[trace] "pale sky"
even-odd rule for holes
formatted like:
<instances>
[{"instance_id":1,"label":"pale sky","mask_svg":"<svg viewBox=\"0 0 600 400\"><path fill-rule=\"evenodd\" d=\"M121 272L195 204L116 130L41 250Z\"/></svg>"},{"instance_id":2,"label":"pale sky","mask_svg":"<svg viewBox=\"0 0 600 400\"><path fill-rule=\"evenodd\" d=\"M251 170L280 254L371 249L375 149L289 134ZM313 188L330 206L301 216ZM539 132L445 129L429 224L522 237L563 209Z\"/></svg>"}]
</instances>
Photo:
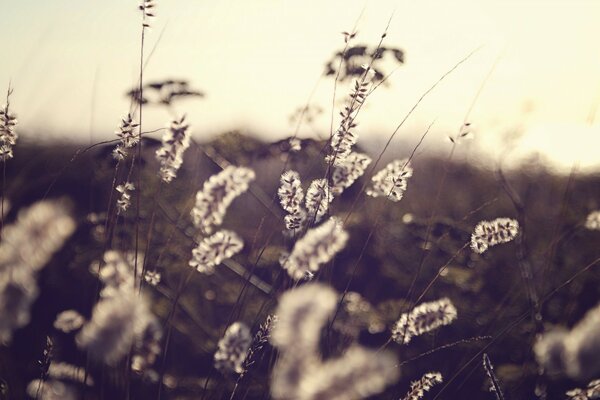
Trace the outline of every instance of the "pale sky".
<instances>
[{"instance_id":1,"label":"pale sky","mask_svg":"<svg viewBox=\"0 0 600 400\"><path fill-rule=\"evenodd\" d=\"M311 102L324 108L324 115L314 123L314 130L328 133L333 91L333 79L319 79L327 59L344 45L341 31L351 30L360 15L355 43L375 45L393 12L391 23L384 45L404 49L406 63L390 77L390 87L376 90L359 118L359 134L366 137L386 138L425 90L459 60L479 46L484 46L428 96L397 136L412 142L432 120L436 121L425 148L443 146L445 136L456 133L485 77L495 67L469 117L475 136L471 146L497 156L506 146L508 134L523 133L512 142L515 157L537 150L567 169L576 161L582 168L600 164L600 123L588 123L600 92L600 1L592 0L424 0L402 1L302 0L158 0L157 15L147 36L147 55L161 37L145 72L145 81L173 78L185 79L208 95L204 99L184 101L176 105L177 112L186 113L199 140L230 129L248 130L270 140L290 136L294 130L288 119L295 109L304 105L316 86ZM135 84L139 66L140 21L136 1L122 0L1 0L0 36L4 38L0 70L0 91L5 91L10 79L15 90L11 105L18 115L22 134L77 138L86 141L111 138L121 116L128 111L129 103L123 93ZM148 107L144 117L147 129L163 127L170 116L160 108ZM347 93L347 86L338 87L338 97ZM313 128L301 130L301 136L310 136Z\"/></svg>"}]
</instances>

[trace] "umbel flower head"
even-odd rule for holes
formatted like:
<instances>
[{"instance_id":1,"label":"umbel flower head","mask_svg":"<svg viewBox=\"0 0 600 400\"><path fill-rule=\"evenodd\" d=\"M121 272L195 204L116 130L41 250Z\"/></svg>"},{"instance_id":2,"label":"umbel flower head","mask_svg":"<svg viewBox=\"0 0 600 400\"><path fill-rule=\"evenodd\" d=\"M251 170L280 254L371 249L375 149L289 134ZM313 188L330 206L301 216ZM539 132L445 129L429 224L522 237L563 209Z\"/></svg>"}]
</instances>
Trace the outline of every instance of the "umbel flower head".
<instances>
[{"instance_id":1,"label":"umbel flower head","mask_svg":"<svg viewBox=\"0 0 600 400\"><path fill-rule=\"evenodd\" d=\"M63 332L68 333L77 330L82 327L85 321L84 317L75 310L67 310L58 314L53 324L54 328Z\"/></svg>"},{"instance_id":2,"label":"umbel flower head","mask_svg":"<svg viewBox=\"0 0 600 400\"><path fill-rule=\"evenodd\" d=\"M217 174L211 176L204 184L202 190L197 192L195 205L191 212L192 221L196 227L206 234L210 234L215 226L219 226L222 222L226 212L232 201L248 189L249 185L255 178L255 172L248 168L232 166L228 166Z\"/></svg>"},{"instance_id":3,"label":"umbel flower head","mask_svg":"<svg viewBox=\"0 0 600 400\"><path fill-rule=\"evenodd\" d=\"M500 244L510 242L518 235L519 229L519 224L517 220L508 218L498 218L492 221L482 221L477 224L471 236L471 247L473 251L480 254L484 253L488 248Z\"/></svg>"},{"instance_id":4,"label":"umbel flower head","mask_svg":"<svg viewBox=\"0 0 600 400\"><path fill-rule=\"evenodd\" d=\"M600 398L600 379L596 379L588 383L587 387L582 389L583 388L578 388L567 391L566 394L570 400L591 400Z\"/></svg>"},{"instance_id":5,"label":"umbel flower head","mask_svg":"<svg viewBox=\"0 0 600 400\"><path fill-rule=\"evenodd\" d=\"M214 356L214 360L215 368L224 372L234 372L240 374L244 370L243 366L247 356L252 340L249 328L244 324L240 322L235 322L227 328L223 338L218 342L218 349Z\"/></svg>"},{"instance_id":6,"label":"umbel flower head","mask_svg":"<svg viewBox=\"0 0 600 400\"><path fill-rule=\"evenodd\" d=\"M331 218L319 226L308 230L304 236L297 241L288 257L282 258L282 266L292 278L298 280L306 277L318 271L319 266L331 260L337 253L343 249L348 239L348 233L343 229L341 221L335 217L329 217Z\"/></svg>"},{"instance_id":7,"label":"umbel flower head","mask_svg":"<svg viewBox=\"0 0 600 400\"><path fill-rule=\"evenodd\" d=\"M372 186L366 190L366 195L373 197L385 197L393 202L397 202L401 200L407 188L407 179L413 176L413 171L408 159L394 160L372 177Z\"/></svg>"},{"instance_id":8,"label":"umbel flower head","mask_svg":"<svg viewBox=\"0 0 600 400\"><path fill-rule=\"evenodd\" d=\"M436 301L423 303L416 307L408 313L404 313L396 323L392 330L392 339L401 344L406 344L410 342L412 338L434 330L442 326L451 324L457 317L457 310L448 298L443 298Z\"/></svg>"}]
</instances>

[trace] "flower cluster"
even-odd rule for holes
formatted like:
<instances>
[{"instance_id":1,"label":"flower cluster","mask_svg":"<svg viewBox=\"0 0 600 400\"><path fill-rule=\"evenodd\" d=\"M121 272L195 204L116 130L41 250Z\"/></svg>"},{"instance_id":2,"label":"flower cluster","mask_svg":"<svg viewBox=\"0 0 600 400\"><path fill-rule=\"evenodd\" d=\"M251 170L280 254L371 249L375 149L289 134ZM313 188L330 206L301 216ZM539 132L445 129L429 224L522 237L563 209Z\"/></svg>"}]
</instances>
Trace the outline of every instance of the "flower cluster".
<instances>
[{"instance_id":1,"label":"flower cluster","mask_svg":"<svg viewBox=\"0 0 600 400\"><path fill-rule=\"evenodd\" d=\"M117 201L118 212L125 212L131 205L131 193L135 188L134 184L130 182L125 182L125 183L117 186L116 191L120 193L120 197Z\"/></svg>"},{"instance_id":2,"label":"flower cluster","mask_svg":"<svg viewBox=\"0 0 600 400\"><path fill-rule=\"evenodd\" d=\"M245 371L243 367L252 341L252 337L249 328L244 324L240 322L235 322L227 328L223 338L218 342L218 349L214 356L214 362L215 368L223 372L234 372L239 374Z\"/></svg>"},{"instance_id":3,"label":"flower cluster","mask_svg":"<svg viewBox=\"0 0 600 400\"><path fill-rule=\"evenodd\" d=\"M596 379L588 383L587 387L583 389L579 388L573 389L566 392L566 394L569 398L569 400L589 400L596 399L600 398L600 379Z\"/></svg>"},{"instance_id":4,"label":"flower cluster","mask_svg":"<svg viewBox=\"0 0 600 400\"><path fill-rule=\"evenodd\" d=\"M278 320L272 331L271 341L278 349L280 353L277 363L273 369L271 392L273 399L345 399L352 400L370 396L379 393L389 384L394 382L398 376L398 370L395 366L397 360L390 354L385 352L379 353L369 350L357 345L351 345L343 355L334 359L322 360L319 350L321 330L336 309L339 295L328 286L312 282L287 292L281 298L276 313Z\"/></svg>"},{"instance_id":5,"label":"flower cluster","mask_svg":"<svg viewBox=\"0 0 600 400\"><path fill-rule=\"evenodd\" d=\"M593 211L587 216L585 224L585 228L591 230L600 230L600 210L597 210Z\"/></svg>"},{"instance_id":6,"label":"flower cluster","mask_svg":"<svg viewBox=\"0 0 600 400\"><path fill-rule=\"evenodd\" d=\"M600 360L597 355L600 351L600 337L598 333L600 329L600 305L598 305L585 315L583 319L574 326L570 331L556 330L544 333L534 346L534 352L539 363L550 372L562 372L575 379L587 379L595 377L600 373Z\"/></svg>"},{"instance_id":7,"label":"flower cluster","mask_svg":"<svg viewBox=\"0 0 600 400\"><path fill-rule=\"evenodd\" d=\"M122 118L119 126L115 132L118 137L119 137L120 141L119 145L117 145L113 151L113 157L117 160L122 161L127 155L127 149L134 147L139 142L140 138L139 134L135 133L135 129L140 125L134 122L132 115L129 113Z\"/></svg>"},{"instance_id":8,"label":"flower cluster","mask_svg":"<svg viewBox=\"0 0 600 400\"><path fill-rule=\"evenodd\" d=\"M65 333L69 333L73 331L77 330L82 327L85 321L84 317L75 310L67 310L62 312L57 315L53 325L55 329L59 330Z\"/></svg>"},{"instance_id":9,"label":"flower cluster","mask_svg":"<svg viewBox=\"0 0 600 400\"><path fill-rule=\"evenodd\" d=\"M443 298L436 301L424 303L421 304L408 313L403 313L392 329L392 339L398 343L402 344L406 344L410 342L412 338L434 330L442 326L451 324L457 317L457 311L455 307L448 298Z\"/></svg>"},{"instance_id":10,"label":"flower cluster","mask_svg":"<svg viewBox=\"0 0 600 400\"><path fill-rule=\"evenodd\" d=\"M255 361L256 356L260 351L269 341L273 327L277 322L279 318L275 315L268 315L264 323L260 325L258 332L255 334L248 352L243 364L242 371L239 377L243 377L250 367Z\"/></svg>"},{"instance_id":11,"label":"flower cluster","mask_svg":"<svg viewBox=\"0 0 600 400\"><path fill-rule=\"evenodd\" d=\"M321 265L331 260L337 253L343 249L348 239L348 233L343 229L342 224L336 217L332 217L318 227L308 230L305 235L296 242L290 254L282 259L282 266L292 278L297 280L304 278L317 271Z\"/></svg>"},{"instance_id":12,"label":"flower cluster","mask_svg":"<svg viewBox=\"0 0 600 400\"><path fill-rule=\"evenodd\" d=\"M243 241L235 232L227 230L221 230L202 240L192 252L192 258L189 263L191 267L196 268L198 272L211 275L214 271L214 267L223 262L223 260L230 258L241 251L243 247Z\"/></svg>"},{"instance_id":13,"label":"flower cluster","mask_svg":"<svg viewBox=\"0 0 600 400\"><path fill-rule=\"evenodd\" d=\"M321 219L327 212L329 208L329 203L332 203L333 197L330 188L326 179L316 179L311 182L307 191L305 202L306 207L310 221L319 222Z\"/></svg>"},{"instance_id":14,"label":"flower cluster","mask_svg":"<svg viewBox=\"0 0 600 400\"><path fill-rule=\"evenodd\" d=\"M214 228L222 223L226 212L232 201L248 189L249 185L255 178L255 173L250 169L244 167L228 166L220 172L210 177L203 185L203 189L197 192L195 205L191 212L192 219L195 226L200 229L204 234L210 234Z\"/></svg>"},{"instance_id":15,"label":"flower cluster","mask_svg":"<svg viewBox=\"0 0 600 400\"><path fill-rule=\"evenodd\" d=\"M484 253L488 248L500 244L510 242L518 235L519 229L519 225L517 220L508 218L498 218L492 221L482 221L477 224L471 236L471 247L473 251L480 254Z\"/></svg>"},{"instance_id":16,"label":"flower cluster","mask_svg":"<svg viewBox=\"0 0 600 400\"><path fill-rule=\"evenodd\" d=\"M6 343L11 341L13 331L27 324L30 319L30 308L38 293L36 278L36 273L48 263L53 255L60 249L75 229L75 222L68 212L64 204L58 201L41 201L20 212L15 223L4 227L0 249L0 343Z\"/></svg>"},{"instance_id":17,"label":"flower cluster","mask_svg":"<svg viewBox=\"0 0 600 400\"><path fill-rule=\"evenodd\" d=\"M125 254L112 250L106 252L104 256L104 264L100 269L98 275L104 286L100 294L102 299L94 306L91 319L83 327L76 336L76 342L79 347L88 351L92 357L109 365L114 365L124 358L134 346L136 350L132 359L132 367L138 367L140 358L154 360L158 352L156 343L160 340L161 334L160 326L156 318L150 311L146 298L137 294L137 289L139 285L135 283L134 269L138 269L144 264L139 256L137 265L132 262L136 258L133 253Z\"/></svg>"},{"instance_id":18,"label":"flower cluster","mask_svg":"<svg viewBox=\"0 0 600 400\"><path fill-rule=\"evenodd\" d=\"M0 160L3 161L13 158L13 147L18 139L18 135L15 129L17 122L16 116L9 111L10 104L8 102L0 108ZM9 88L9 97L12 92Z\"/></svg>"},{"instance_id":19,"label":"flower cluster","mask_svg":"<svg viewBox=\"0 0 600 400\"><path fill-rule=\"evenodd\" d=\"M410 390L401 400L418 400L423 398L424 394L437 384L442 383L442 377L441 373L437 372L430 372L425 374L417 381L411 382Z\"/></svg>"},{"instance_id":20,"label":"flower cluster","mask_svg":"<svg viewBox=\"0 0 600 400\"><path fill-rule=\"evenodd\" d=\"M155 1L153 0L142 0L142 1L138 8L143 14L143 27L146 28L150 26L148 22L148 18L156 17L155 16L154 9L156 5Z\"/></svg>"},{"instance_id":21,"label":"flower cluster","mask_svg":"<svg viewBox=\"0 0 600 400\"><path fill-rule=\"evenodd\" d=\"M413 174L413 170L409 163L408 159L391 161L386 167L381 170L372 177L372 186L366 190L366 195L373 197L385 197L394 202L397 202L401 200L407 188L407 181Z\"/></svg>"},{"instance_id":22,"label":"flower cluster","mask_svg":"<svg viewBox=\"0 0 600 400\"><path fill-rule=\"evenodd\" d=\"M345 160L334 166L331 178L331 191L333 195L338 196L347 188L351 186L359 177L363 175L366 169L371 162L372 161L370 157L361 153L352 152L347 156Z\"/></svg>"},{"instance_id":23,"label":"flower cluster","mask_svg":"<svg viewBox=\"0 0 600 400\"><path fill-rule=\"evenodd\" d=\"M190 144L190 137L189 126L185 121L185 115L178 120L174 120L164 134L162 140L162 147L157 150L156 156L161 165L159 175L163 181L169 183L176 177L177 173L183 162L183 154Z\"/></svg>"},{"instance_id":24,"label":"flower cluster","mask_svg":"<svg viewBox=\"0 0 600 400\"><path fill-rule=\"evenodd\" d=\"M278 190L278 194L282 208L288 213L284 218L286 229L290 231L295 231L301 228L306 219L306 212L302 205L304 198L304 194L299 174L296 171L288 170L281 175L280 181L280 185Z\"/></svg>"},{"instance_id":25,"label":"flower cluster","mask_svg":"<svg viewBox=\"0 0 600 400\"><path fill-rule=\"evenodd\" d=\"M355 80L354 85L346 104L340 113L341 119L340 124L336 131L332 135L330 143L331 153L326 157L326 161L335 165L342 164L350 154L359 137L354 130L357 125L355 121L359 110L366 99L373 75L372 69L366 66L365 71L360 79Z\"/></svg>"}]
</instances>

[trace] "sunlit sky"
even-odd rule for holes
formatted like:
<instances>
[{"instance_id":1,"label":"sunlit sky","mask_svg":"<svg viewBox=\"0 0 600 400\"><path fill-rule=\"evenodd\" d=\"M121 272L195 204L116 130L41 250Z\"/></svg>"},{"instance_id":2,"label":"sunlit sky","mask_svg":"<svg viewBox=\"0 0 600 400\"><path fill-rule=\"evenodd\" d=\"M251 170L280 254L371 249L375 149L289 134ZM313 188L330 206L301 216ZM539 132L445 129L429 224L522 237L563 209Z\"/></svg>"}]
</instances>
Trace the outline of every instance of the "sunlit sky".
<instances>
[{"instance_id":1,"label":"sunlit sky","mask_svg":"<svg viewBox=\"0 0 600 400\"><path fill-rule=\"evenodd\" d=\"M332 54L343 47L342 31L350 31L357 22L356 44L375 45L392 15L384 45L404 49L406 63L391 74L389 87L374 91L359 119L361 137L387 138L423 92L458 61L476 48L482 47L432 92L398 133L398 138L412 144L427 125L436 120L424 149L445 147L444 137L457 132L486 76L492 71L468 118L475 136L471 145L497 157L510 142L514 159L537 150L567 170L575 162L583 169L600 163L600 123L591 121L600 93L600 0L457 0L451 1L253 0L158 0L157 15L147 36L146 55L155 48L144 74L147 81L169 78L185 79L207 94L203 100L185 100L174 105L178 113L187 113L197 139L208 138L226 130L239 129L277 140L295 132L288 116L308 101L325 109L322 116L300 131L301 136L328 132L332 109L333 79L319 79ZM111 138L121 116L129 110L129 102L124 93L135 84L139 71L140 17L135 0L84 1L80 0L1 0L0 36L4 38L0 69L0 91L5 91L10 79L15 90L11 106L18 113L22 135L75 138L85 142ZM150 129L164 126L170 117L165 109L148 106L143 123ZM338 87L338 97L347 92L347 86ZM390 72L396 65L390 64L383 68Z\"/></svg>"}]
</instances>

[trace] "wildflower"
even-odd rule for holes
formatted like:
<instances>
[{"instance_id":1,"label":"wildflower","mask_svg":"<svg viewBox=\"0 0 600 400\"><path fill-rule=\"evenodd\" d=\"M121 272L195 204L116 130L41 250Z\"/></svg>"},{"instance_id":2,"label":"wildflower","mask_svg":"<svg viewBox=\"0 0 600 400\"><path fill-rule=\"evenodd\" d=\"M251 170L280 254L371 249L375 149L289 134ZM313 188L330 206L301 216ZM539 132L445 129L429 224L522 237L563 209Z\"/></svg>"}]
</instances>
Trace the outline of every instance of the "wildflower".
<instances>
[{"instance_id":1,"label":"wildflower","mask_svg":"<svg viewBox=\"0 0 600 400\"><path fill-rule=\"evenodd\" d=\"M76 337L76 343L80 348L88 350L92 357L109 365L114 365L127 355L131 347L141 336L150 322L154 317L150 314L148 306L143 297L138 297L132 290L122 290L116 295L102 298L93 309L91 320L85 324Z\"/></svg>"},{"instance_id":2,"label":"wildflower","mask_svg":"<svg viewBox=\"0 0 600 400\"><path fill-rule=\"evenodd\" d=\"M121 122L118 128L115 132L119 138L121 142L120 146L126 149L134 147L140 141L140 136L133 131L140 125L134 122L132 115L129 112L126 116L121 119Z\"/></svg>"},{"instance_id":3,"label":"wildflower","mask_svg":"<svg viewBox=\"0 0 600 400\"><path fill-rule=\"evenodd\" d=\"M251 365L254 364L256 355L269 341L273 327L277 324L278 319L277 315L268 315L264 323L261 324L258 331L253 338L252 343L247 353L247 355L243 363L242 370L240 377L243 377L248 370Z\"/></svg>"},{"instance_id":4,"label":"wildflower","mask_svg":"<svg viewBox=\"0 0 600 400\"><path fill-rule=\"evenodd\" d=\"M160 172L160 176L163 181L169 183L175 178L180 167L183 161L183 154L190 144L189 131L189 126L185 121L185 115L178 120L174 120L166 131L162 139L162 147L156 151L156 156L161 165Z\"/></svg>"},{"instance_id":5,"label":"wildflower","mask_svg":"<svg viewBox=\"0 0 600 400\"><path fill-rule=\"evenodd\" d=\"M316 222L319 222L323 216L327 213L329 206L333 199L333 195L326 179L318 179L312 181L307 191L305 201L306 208L308 212L309 217Z\"/></svg>"},{"instance_id":6,"label":"wildflower","mask_svg":"<svg viewBox=\"0 0 600 400\"><path fill-rule=\"evenodd\" d=\"M48 376L55 379L67 380L80 383L84 383L84 381L89 385L93 385L94 382L92 377L88 374L86 378L86 372L84 368L73 365L68 363L62 362L58 362L52 361L49 366L48 371Z\"/></svg>"},{"instance_id":7,"label":"wildflower","mask_svg":"<svg viewBox=\"0 0 600 400\"><path fill-rule=\"evenodd\" d=\"M595 210L597 211L593 211L587 216L585 224L585 228L591 230L600 230L600 210Z\"/></svg>"},{"instance_id":8,"label":"wildflower","mask_svg":"<svg viewBox=\"0 0 600 400\"><path fill-rule=\"evenodd\" d=\"M125 183L117 186L116 189L121 195L117 202L117 207L120 212L125 212L130 207L131 203L131 196L130 192L135 190L135 186L130 182L125 182Z\"/></svg>"},{"instance_id":9,"label":"wildflower","mask_svg":"<svg viewBox=\"0 0 600 400\"><path fill-rule=\"evenodd\" d=\"M493 366L490 359L485 352L483 355L483 366L486 372L491 383L490 389L489 390L495 394L498 400L503 400L504 396L498 380L495 374Z\"/></svg>"},{"instance_id":10,"label":"wildflower","mask_svg":"<svg viewBox=\"0 0 600 400\"><path fill-rule=\"evenodd\" d=\"M392 329L392 339L401 344L406 344L410 342L412 338L434 330L442 326L451 324L457 317L457 310L448 298L443 298L436 301L424 303L421 304L408 313L403 313Z\"/></svg>"},{"instance_id":11,"label":"wildflower","mask_svg":"<svg viewBox=\"0 0 600 400\"><path fill-rule=\"evenodd\" d=\"M600 379L596 379L588 383L587 387L583 389L579 388L573 389L566 392L566 394L570 400L589 400L596 399L600 398Z\"/></svg>"},{"instance_id":12,"label":"wildflower","mask_svg":"<svg viewBox=\"0 0 600 400\"><path fill-rule=\"evenodd\" d=\"M281 296L276 313L278 320L271 333L271 343L282 350L294 349L300 354L307 354L317 351L322 327L337 306L337 295L334 290L320 283L311 283L286 292Z\"/></svg>"},{"instance_id":13,"label":"wildflower","mask_svg":"<svg viewBox=\"0 0 600 400\"><path fill-rule=\"evenodd\" d=\"M344 355L332 360L322 361L319 351L319 346L322 329L337 307L338 295L332 288L319 283L311 283L286 292L281 296L276 313L278 320L272 331L270 342L280 350L279 358L273 370L271 389L271 394L274 399L358 399L379 393L389 384L396 380L398 376L395 357L388 353L378 353L355 345L350 347Z\"/></svg>"},{"instance_id":14,"label":"wildflower","mask_svg":"<svg viewBox=\"0 0 600 400\"><path fill-rule=\"evenodd\" d=\"M394 202L397 202L401 200L407 188L407 181L413 174L413 170L407 158L402 160L396 160L388 164L387 166L372 177L372 187L366 190L366 195L373 197L385 197Z\"/></svg>"},{"instance_id":15,"label":"wildflower","mask_svg":"<svg viewBox=\"0 0 600 400\"><path fill-rule=\"evenodd\" d=\"M163 335L162 326L156 318L151 317L143 330L138 334L134 344L133 353L131 361L131 367L133 371L139 374L146 372L155 362L161 351L160 343Z\"/></svg>"},{"instance_id":16,"label":"wildflower","mask_svg":"<svg viewBox=\"0 0 600 400\"><path fill-rule=\"evenodd\" d=\"M101 297L109 297L118 294L123 290L130 291L139 286L135 284L134 264L136 263L136 256L134 252L129 252L125 253L113 250L107 250L103 256L103 262L100 268L98 263L93 263L90 268L94 274L98 273L98 277L103 284L103 287L100 293ZM141 270L143 265L143 256L138 253L137 262L137 275L141 274Z\"/></svg>"},{"instance_id":17,"label":"wildflower","mask_svg":"<svg viewBox=\"0 0 600 400\"><path fill-rule=\"evenodd\" d=\"M332 163L334 166L343 163L351 152L354 145L358 141L358 136L353 129L357 126L355 119L360 108L366 99L368 88L371 80L367 80L367 71L365 71L365 78L361 80L355 80L354 87L350 94L347 102L340 114L342 118L339 126L333 134L330 143L331 153L326 157L326 161Z\"/></svg>"},{"instance_id":18,"label":"wildflower","mask_svg":"<svg viewBox=\"0 0 600 400\"><path fill-rule=\"evenodd\" d=\"M155 17L154 8L156 4L154 0L142 0L142 1L139 6L139 10L142 11L143 15L143 27L146 28L150 27L149 23L147 21L148 17L149 18Z\"/></svg>"},{"instance_id":19,"label":"wildflower","mask_svg":"<svg viewBox=\"0 0 600 400\"><path fill-rule=\"evenodd\" d=\"M367 300L362 297L358 292L347 292L343 297L336 317L333 323L333 328L346 335L352 337L358 337L360 333L363 329L367 329L369 333L377 333L382 332L386 328L382 319L378 313Z\"/></svg>"},{"instance_id":20,"label":"wildflower","mask_svg":"<svg viewBox=\"0 0 600 400\"><path fill-rule=\"evenodd\" d=\"M418 400L423 398L424 394L437 384L442 383L442 377L441 373L437 372L430 372L425 374L417 381L412 382L410 386L410 390L401 400Z\"/></svg>"},{"instance_id":21,"label":"wildflower","mask_svg":"<svg viewBox=\"0 0 600 400\"><path fill-rule=\"evenodd\" d=\"M214 271L214 267L218 265L224 260L230 258L242 250L243 246L243 241L235 232L227 230L221 230L209 237L202 240L192 252L193 256L189 263L191 267L196 268L199 273L212 274Z\"/></svg>"},{"instance_id":22,"label":"wildflower","mask_svg":"<svg viewBox=\"0 0 600 400\"><path fill-rule=\"evenodd\" d=\"M296 242L292 251L289 256L283 260L282 266L292 278L297 280L303 278L309 272L315 272L319 270L320 265L330 261L345 245L348 238L348 234L343 228L341 222L335 217L331 217L330 219L318 227L308 230L304 236Z\"/></svg>"},{"instance_id":23,"label":"wildflower","mask_svg":"<svg viewBox=\"0 0 600 400\"><path fill-rule=\"evenodd\" d=\"M18 138L18 133L14 130L18 122L15 115L9 111L10 105L9 100L12 90L8 88L7 103L0 108L0 160L5 161L14 157L12 150Z\"/></svg>"},{"instance_id":24,"label":"wildflower","mask_svg":"<svg viewBox=\"0 0 600 400\"><path fill-rule=\"evenodd\" d=\"M32 271L37 271L46 265L54 253L59 250L75 229L75 223L63 201L39 201L26 209L19 212L16 223L6 226L3 231L0 246L0 272L10 269L27 269Z\"/></svg>"},{"instance_id":25,"label":"wildflower","mask_svg":"<svg viewBox=\"0 0 600 400\"><path fill-rule=\"evenodd\" d=\"M85 321L84 317L75 310L67 310L58 314L53 324L54 328L63 332L68 333L77 330L82 327L82 326Z\"/></svg>"},{"instance_id":26,"label":"wildflower","mask_svg":"<svg viewBox=\"0 0 600 400\"><path fill-rule=\"evenodd\" d=\"M396 360L393 354L369 350L357 345L353 345L339 358L327 361L306 372L299 386L300 399L355 400L365 398L380 393L390 384L395 382L399 375L399 371L396 367Z\"/></svg>"},{"instance_id":27,"label":"wildflower","mask_svg":"<svg viewBox=\"0 0 600 400\"><path fill-rule=\"evenodd\" d=\"M477 224L471 236L471 247L474 252L481 254L484 252L490 247L500 244L510 242L517 236L519 229L519 225L517 220L508 218L498 218L492 221L482 221Z\"/></svg>"},{"instance_id":28,"label":"wildflower","mask_svg":"<svg viewBox=\"0 0 600 400\"><path fill-rule=\"evenodd\" d=\"M280 186L278 190L278 194L282 208L289 213L293 213L301 206L304 195L299 175L296 171L288 170L281 175L280 182Z\"/></svg>"},{"instance_id":29,"label":"wildflower","mask_svg":"<svg viewBox=\"0 0 600 400\"><path fill-rule=\"evenodd\" d=\"M24 271L15 270L15 271L0 274L0 344L6 344L10 343L12 339L12 335L15 330L28 324L30 320L30 309L38 294L38 290L37 285L32 275Z\"/></svg>"},{"instance_id":30,"label":"wildflower","mask_svg":"<svg viewBox=\"0 0 600 400\"><path fill-rule=\"evenodd\" d=\"M218 342L218 349L214 356L215 368L224 372L234 372L239 374L243 372L243 365L252 342L252 337L249 328L244 324L240 322L235 322L227 328L223 338Z\"/></svg>"},{"instance_id":31,"label":"wildflower","mask_svg":"<svg viewBox=\"0 0 600 400\"><path fill-rule=\"evenodd\" d=\"M58 380L53 379L45 381L43 380L37 379L32 381L28 384L26 389L27 395L34 399L43 400L75 400L79 398L79 395L73 386L64 383Z\"/></svg>"},{"instance_id":32,"label":"wildflower","mask_svg":"<svg viewBox=\"0 0 600 400\"><path fill-rule=\"evenodd\" d=\"M161 279L161 275L159 272L155 271L146 271L144 276L144 280L149 284L152 286L157 286L159 282L160 284Z\"/></svg>"},{"instance_id":33,"label":"wildflower","mask_svg":"<svg viewBox=\"0 0 600 400\"><path fill-rule=\"evenodd\" d=\"M215 226L220 225L228 208L235 198L236 198L247 190L250 182L255 179L255 173L250 169L243 167L228 166L220 172L210 177L203 185L203 189L197 192L195 205L191 212L192 219L195 226L201 229L203 233L210 234Z\"/></svg>"},{"instance_id":34,"label":"wildflower","mask_svg":"<svg viewBox=\"0 0 600 400\"><path fill-rule=\"evenodd\" d=\"M301 149L301 144L302 146L301 140L295 137L293 137L289 139L289 151L292 152L299 152Z\"/></svg>"},{"instance_id":35,"label":"wildflower","mask_svg":"<svg viewBox=\"0 0 600 400\"><path fill-rule=\"evenodd\" d=\"M127 150L122 146L119 145L115 147L112 152L113 158L118 161L123 161L127 156Z\"/></svg>"},{"instance_id":36,"label":"wildflower","mask_svg":"<svg viewBox=\"0 0 600 400\"><path fill-rule=\"evenodd\" d=\"M363 175L366 169L371 162L371 158L364 154L360 153L353 153L348 154L348 157L333 168L331 190L333 195L338 196L347 188L351 186L359 177Z\"/></svg>"},{"instance_id":37,"label":"wildflower","mask_svg":"<svg viewBox=\"0 0 600 400\"><path fill-rule=\"evenodd\" d=\"M543 334L534 345L534 352L540 365L552 372L564 372L570 377L576 379L587 379L597 376L600 371L600 359L596 356L600 351L600 338L598 334L600 327L600 304L586 313L582 320L577 323L570 331L556 330Z\"/></svg>"}]
</instances>

